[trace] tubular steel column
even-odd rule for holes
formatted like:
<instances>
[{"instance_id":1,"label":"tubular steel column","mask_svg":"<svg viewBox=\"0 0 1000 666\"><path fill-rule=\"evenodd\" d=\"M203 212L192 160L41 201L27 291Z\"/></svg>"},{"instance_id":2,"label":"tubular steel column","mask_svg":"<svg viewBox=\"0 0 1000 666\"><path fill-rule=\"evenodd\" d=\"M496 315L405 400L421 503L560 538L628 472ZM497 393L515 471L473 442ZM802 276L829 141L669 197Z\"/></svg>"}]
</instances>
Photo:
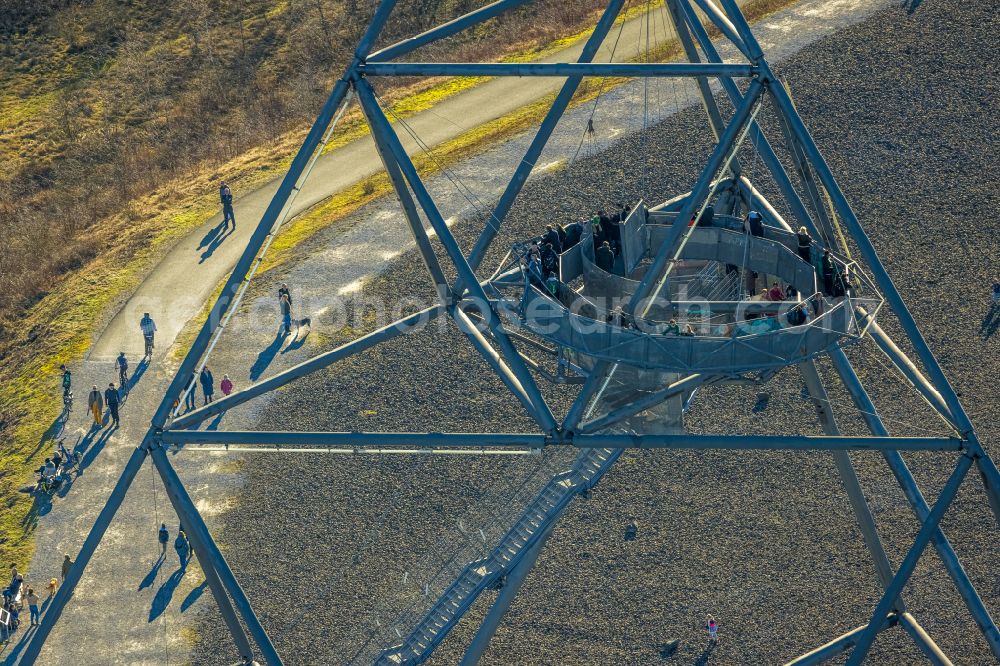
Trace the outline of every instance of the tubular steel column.
<instances>
[{"instance_id":1,"label":"tubular steel column","mask_svg":"<svg viewBox=\"0 0 1000 666\"><path fill-rule=\"evenodd\" d=\"M531 569L534 565L553 528L550 526L543 535L522 558L507 576L505 581L487 615L482 622L478 631L464 654L458 666L476 666L484 654L502 619Z\"/></svg>"},{"instance_id":2,"label":"tubular steel column","mask_svg":"<svg viewBox=\"0 0 1000 666\"><path fill-rule=\"evenodd\" d=\"M632 296L628 305L628 311L634 313L637 306L649 293L656 281L659 280L671 257L675 245L683 232L688 229L687 221L696 207L700 204L707 194L710 186L749 119L764 89L764 85L757 79L752 79L743 103L738 108L712 153L705 168L677 216L668 236L658 252L657 256Z\"/></svg>"},{"instance_id":3,"label":"tubular steel column","mask_svg":"<svg viewBox=\"0 0 1000 666\"><path fill-rule=\"evenodd\" d=\"M932 536L935 548L945 568L996 658L1000 663L1000 632L960 562L949 540L939 527ZM888 437L889 433L878 414L875 407L842 349L835 349L831 354L832 363L871 432L875 436ZM927 520L930 509L916 482L898 451L884 451L883 456L896 478L917 518L922 522Z\"/></svg>"},{"instance_id":4,"label":"tubular steel column","mask_svg":"<svg viewBox=\"0 0 1000 666\"><path fill-rule=\"evenodd\" d=\"M312 155L321 141L325 131L348 91L350 77L380 33L397 0L382 0L356 50L354 58L343 76L337 83L321 110L246 246L245 250L233 269L208 317L165 393L164 399L154 415L152 421L154 428L161 428L167 420L175 398L185 387L193 370L210 341L212 335L265 240L276 222Z\"/></svg>"},{"instance_id":5,"label":"tubular steel column","mask_svg":"<svg viewBox=\"0 0 1000 666\"><path fill-rule=\"evenodd\" d=\"M498 233L501 225L535 165L559 120L565 112L583 77L572 77L567 79L542 123L492 213L468 257L468 262L474 272L478 268L490 245ZM625 0L611 0L585 45L578 60L579 63L591 62L614 23ZM455 292L461 293L462 279L456 283Z\"/></svg>"},{"instance_id":6,"label":"tubular steel column","mask_svg":"<svg viewBox=\"0 0 1000 666\"><path fill-rule=\"evenodd\" d=\"M30 665L35 663L43 645L72 595L88 564L136 476L147 456L146 441L133 451L123 470L121 475L104 506L90 530L73 565L43 614L40 623L20 658L20 664Z\"/></svg>"},{"instance_id":7,"label":"tubular steel column","mask_svg":"<svg viewBox=\"0 0 1000 666\"><path fill-rule=\"evenodd\" d=\"M364 79L357 79L355 83L361 103L368 107L367 111L374 123L373 132L377 129L376 140L383 139L388 143L384 147L390 151L405 177L462 279L479 307L510 368L533 403L537 414L540 427L546 432L555 432L557 425L536 383L504 330L498 315L492 308L484 291L451 232L421 180L412 162L379 106L369 83Z\"/></svg>"},{"instance_id":8,"label":"tubular steel column","mask_svg":"<svg viewBox=\"0 0 1000 666\"><path fill-rule=\"evenodd\" d=\"M916 538L877 607L847 662L847 666L861 666L876 637L881 623L879 619L885 617L891 609L906 583L912 574L918 561L945 513L954 499L961 484L973 462L973 457L963 454L945 486L942 490L934 507L918 533Z\"/></svg>"},{"instance_id":9,"label":"tubular steel column","mask_svg":"<svg viewBox=\"0 0 1000 666\"><path fill-rule=\"evenodd\" d=\"M233 600L268 666L282 666L282 661L265 630L259 621L249 601L230 568L170 462L163 448L157 444L151 447L150 452L154 464L168 492L176 495L176 509L180 518L192 539L192 543L200 541L205 551L206 556Z\"/></svg>"},{"instance_id":10,"label":"tubular steel column","mask_svg":"<svg viewBox=\"0 0 1000 666\"><path fill-rule=\"evenodd\" d=\"M228 595L216 571L204 545L196 533L192 531L189 537L193 551L197 557L208 585L217 604L218 608L239 652L241 657L253 657L254 650L234 610ZM170 502L179 518L182 514L181 501L172 487L164 485Z\"/></svg>"},{"instance_id":11,"label":"tubular steel column","mask_svg":"<svg viewBox=\"0 0 1000 666\"><path fill-rule=\"evenodd\" d=\"M883 591L889 586L893 577L893 569L880 539L875 521L864 495L859 479L848 452L844 451L834 451L833 456L846 491L855 514L856 520L875 565ZM840 430L835 419L828 396L814 361L810 360L798 366L815 405L824 431L827 435L840 435ZM892 609L899 613L906 611L901 595L894 602Z\"/></svg>"}]
</instances>

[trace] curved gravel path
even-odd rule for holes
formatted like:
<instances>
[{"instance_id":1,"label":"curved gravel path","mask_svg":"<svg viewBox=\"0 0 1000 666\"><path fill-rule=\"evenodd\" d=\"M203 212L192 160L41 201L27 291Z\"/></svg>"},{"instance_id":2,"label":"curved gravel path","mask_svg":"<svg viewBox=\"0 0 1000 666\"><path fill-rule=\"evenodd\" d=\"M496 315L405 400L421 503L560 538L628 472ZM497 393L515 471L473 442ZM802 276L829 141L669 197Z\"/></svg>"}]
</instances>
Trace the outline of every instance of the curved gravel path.
<instances>
[{"instance_id":1,"label":"curved gravel path","mask_svg":"<svg viewBox=\"0 0 1000 666\"><path fill-rule=\"evenodd\" d=\"M866 621L879 592L830 455L800 453L627 452L589 500L575 502L555 531L483 660L490 664L657 664L663 643L681 640L675 663L780 663ZM990 262L1000 249L992 214L1000 205L992 175L999 146L997 61L985 57L1000 30L1000 21L989 5L935 0L911 16L894 7L808 48L781 66L804 117L991 450L998 454L994 379L1000 370L988 315L987 287L997 278ZM368 459L326 456L248 456L242 491L221 532L231 562L289 664L341 663L366 650L356 639L418 597L433 563L445 559L459 522L475 544L473 525L501 525L517 508L505 481L529 491L549 469L566 463L564 451L526 459ZM271 402L233 416L257 420L261 428L405 429L531 428L481 361L453 329L433 327L297 383ZM701 109L693 109L641 136L628 135L608 150L529 184L503 233L507 240L537 230L541 218L608 204L607 182L622 183L621 198L656 200L686 189L708 151ZM785 372L763 389L722 388L700 392L689 422L692 431L818 433L815 416L794 373ZM985 664L993 661L933 554L922 559L905 597L911 610L957 664ZM970 478L943 524L988 606L1000 608L995 556L1000 539L981 490ZM893 561L900 562L917 524L878 455L853 456ZM851 353L865 364L864 379L894 433L940 431L940 424L887 371L867 345ZM393 299L399 293L429 295L418 258L408 251L385 273L359 286L364 297ZM871 663L917 663L922 657L902 631L894 630L877 641ZM951 469L941 457L915 455L907 458L930 500ZM455 664L476 626L471 616L444 642L433 663ZM219 663L216 646L228 643L222 624L203 623L196 663ZM720 619L721 643L707 652L702 627L706 612ZM463 247L472 243L479 225L458 221L454 228ZM861 433L861 421L845 409L840 423L847 433ZM548 390L555 410L566 409L568 393ZM631 520L639 522L638 539L626 542L621 536ZM257 284L258 294L271 293L281 275ZM847 399L831 380L831 395L841 405ZM501 239L487 265L507 251ZM311 336L329 330L320 317ZM657 158L639 159L653 145Z\"/></svg>"}]
</instances>

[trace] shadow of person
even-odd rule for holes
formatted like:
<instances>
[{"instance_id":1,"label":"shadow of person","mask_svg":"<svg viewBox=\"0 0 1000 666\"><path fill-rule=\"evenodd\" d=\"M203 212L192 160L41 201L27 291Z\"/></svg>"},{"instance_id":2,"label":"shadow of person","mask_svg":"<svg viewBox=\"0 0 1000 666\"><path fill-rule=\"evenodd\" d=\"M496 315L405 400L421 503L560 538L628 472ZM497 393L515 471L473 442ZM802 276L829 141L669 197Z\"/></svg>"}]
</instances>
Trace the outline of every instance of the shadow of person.
<instances>
[{"instance_id":1,"label":"shadow of person","mask_svg":"<svg viewBox=\"0 0 1000 666\"><path fill-rule=\"evenodd\" d=\"M708 645L702 653L694 663L695 666L706 666L709 662L712 653L716 647L717 643L710 641Z\"/></svg>"},{"instance_id":2,"label":"shadow of person","mask_svg":"<svg viewBox=\"0 0 1000 666\"><path fill-rule=\"evenodd\" d=\"M32 506L21 520L21 527L32 532L37 526L39 517L46 515L51 509L52 504L51 497L44 493L35 492L33 496Z\"/></svg>"},{"instance_id":3,"label":"shadow of person","mask_svg":"<svg viewBox=\"0 0 1000 666\"><path fill-rule=\"evenodd\" d=\"M205 429L208 431L214 431L218 430L218 428L225 414L223 413L218 415Z\"/></svg>"},{"instance_id":4,"label":"shadow of person","mask_svg":"<svg viewBox=\"0 0 1000 666\"><path fill-rule=\"evenodd\" d=\"M260 377L274 359L280 349L285 338L283 328L279 328L275 338L265 349L260 352L250 370L250 380L255 381Z\"/></svg>"},{"instance_id":5,"label":"shadow of person","mask_svg":"<svg viewBox=\"0 0 1000 666\"><path fill-rule=\"evenodd\" d=\"M305 327L305 333L301 334L303 330L300 322L296 330L295 337L287 346L282 349L280 353L283 355L301 348L304 344L311 330Z\"/></svg>"},{"instance_id":6,"label":"shadow of person","mask_svg":"<svg viewBox=\"0 0 1000 666\"><path fill-rule=\"evenodd\" d=\"M198 264L203 263L210 258L222 243L232 235L235 230L234 228L228 228L214 238L202 254Z\"/></svg>"},{"instance_id":7,"label":"shadow of person","mask_svg":"<svg viewBox=\"0 0 1000 666\"><path fill-rule=\"evenodd\" d=\"M916 12L923 0L903 0L902 7L907 13L911 15Z\"/></svg>"},{"instance_id":8,"label":"shadow of person","mask_svg":"<svg viewBox=\"0 0 1000 666\"><path fill-rule=\"evenodd\" d=\"M209 230L199 243L197 250L200 250L205 247L210 245L222 232L225 226L226 226L224 221L220 221L219 224Z\"/></svg>"},{"instance_id":9,"label":"shadow of person","mask_svg":"<svg viewBox=\"0 0 1000 666\"><path fill-rule=\"evenodd\" d=\"M168 606L177 587L182 579L185 572L185 568L177 568L171 575L161 586L157 591L153 599L149 613L148 622L152 622L162 615Z\"/></svg>"},{"instance_id":10,"label":"shadow of person","mask_svg":"<svg viewBox=\"0 0 1000 666\"><path fill-rule=\"evenodd\" d=\"M755 403L752 408L752 413L760 413L764 411L768 408L769 404L769 393L760 393Z\"/></svg>"},{"instance_id":11,"label":"shadow of person","mask_svg":"<svg viewBox=\"0 0 1000 666\"><path fill-rule=\"evenodd\" d=\"M190 591L182 602L180 608L182 613L190 608L203 594L207 586L207 581L203 580L199 585Z\"/></svg>"},{"instance_id":12,"label":"shadow of person","mask_svg":"<svg viewBox=\"0 0 1000 666\"><path fill-rule=\"evenodd\" d=\"M149 357L144 357L136 367L128 381L128 390L129 390L136 385L149 367Z\"/></svg>"},{"instance_id":13,"label":"shadow of person","mask_svg":"<svg viewBox=\"0 0 1000 666\"><path fill-rule=\"evenodd\" d=\"M58 436L62 434L68 414L65 408L56 419L55 419L40 437L36 445L35 449L25 456L24 460L28 461L36 455L45 447L47 443L54 441Z\"/></svg>"},{"instance_id":14,"label":"shadow of person","mask_svg":"<svg viewBox=\"0 0 1000 666\"><path fill-rule=\"evenodd\" d=\"M1000 306L993 304L989 309L981 322L979 333L983 340L988 340L1000 327Z\"/></svg>"},{"instance_id":15,"label":"shadow of person","mask_svg":"<svg viewBox=\"0 0 1000 666\"><path fill-rule=\"evenodd\" d=\"M107 443L113 431L111 428L100 431L100 435L92 445L87 443L87 439L92 437L92 434L88 433L88 438L84 439L85 446L77 470L76 477L81 476L86 468L93 463L96 458Z\"/></svg>"},{"instance_id":16,"label":"shadow of person","mask_svg":"<svg viewBox=\"0 0 1000 666\"><path fill-rule=\"evenodd\" d=\"M22 634L18 641L6 656L3 662L4 666L16 663L20 654L30 641L37 627L29 626ZM22 626L27 625L27 617L20 620Z\"/></svg>"},{"instance_id":17,"label":"shadow of person","mask_svg":"<svg viewBox=\"0 0 1000 666\"><path fill-rule=\"evenodd\" d=\"M165 556L161 555L154 564L151 569L139 584L138 589L140 591L150 586L154 583L159 572L165 560Z\"/></svg>"}]
</instances>

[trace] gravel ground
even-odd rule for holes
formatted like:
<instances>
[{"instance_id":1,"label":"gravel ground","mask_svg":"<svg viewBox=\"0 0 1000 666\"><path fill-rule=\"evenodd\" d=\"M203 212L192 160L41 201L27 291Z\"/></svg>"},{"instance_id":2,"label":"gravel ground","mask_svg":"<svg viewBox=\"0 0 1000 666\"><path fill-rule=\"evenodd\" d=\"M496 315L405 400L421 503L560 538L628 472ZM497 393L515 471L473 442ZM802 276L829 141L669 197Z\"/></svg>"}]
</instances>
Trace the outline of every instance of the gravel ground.
<instances>
[{"instance_id":1,"label":"gravel ground","mask_svg":"<svg viewBox=\"0 0 1000 666\"><path fill-rule=\"evenodd\" d=\"M675 638L682 644L672 663L779 664L867 621L878 598L878 586L829 454L782 455L756 452L627 452L588 501L577 501L567 510L482 661L491 664L658 664L663 644ZM997 161L999 60L989 58L1000 24L989 4L935 0L911 16L895 7L802 51L781 67L802 114L993 454L999 454L993 381L999 370L988 310L987 288L996 278L988 263L1000 248L993 221L977 212L1000 209L1000 197L989 175ZM357 639L413 601L451 547L459 520L474 545L474 525L500 526L514 515L520 498L567 461L567 451L536 458L386 459L262 456L248 458L242 494L221 530L231 563L252 600L272 600L257 609L289 664L343 663L368 650ZM297 383L258 413L260 428L334 429L529 430L532 426L458 332L434 326ZM642 197L653 202L686 189L710 149L697 108L567 170L529 183L504 232L506 240L535 231L547 215ZM691 431L738 432L820 432L797 375L787 370L762 389L723 387L701 392L688 422ZM934 555L923 557L905 596L910 609L957 664L994 662ZM942 524L989 607L1000 608L1000 585L995 572L998 532L973 474ZM894 434L941 432L942 424L887 371L885 363L867 346L850 352ZM918 526L878 455L853 456L893 563L900 562ZM411 292L421 264L411 251L363 289L372 297ZM871 655L872 663L914 663L922 658L903 631L883 633ZM945 456L913 455L907 459L931 501L954 463ZM492 592L441 646L432 663L456 664ZM719 618L721 642L709 652L701 629L706 612ZM220 623L199 626L204 646L228 641ZM846 433L861 434L861 419L844 408L840 423ZM454 231L468 248L480 225L458 222ZM569 392L545 388L557 414L568 407ZM638 538L626 542L621 536L631 520L639 522ZM509 246L501 238L486 265L495 265ZM847 399L831 376L830 395L842 405ZM218 663L207 648L195 663Z\"/></svg>"}]
</instances>

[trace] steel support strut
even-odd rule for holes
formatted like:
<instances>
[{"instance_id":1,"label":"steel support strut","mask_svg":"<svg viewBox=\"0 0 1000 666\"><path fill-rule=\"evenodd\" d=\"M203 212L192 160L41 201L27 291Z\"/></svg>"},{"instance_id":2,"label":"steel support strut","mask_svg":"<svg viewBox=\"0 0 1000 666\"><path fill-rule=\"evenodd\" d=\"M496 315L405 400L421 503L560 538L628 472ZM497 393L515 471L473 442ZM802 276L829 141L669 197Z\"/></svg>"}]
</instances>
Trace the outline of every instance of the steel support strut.
<instances>
[{"instance_id":1,"label":"steel support strut","mask_svg":"<svg viewBox=\"0 0 1000 666\"><path fill-rule=\"evenodd\" d=\"M171 494L179 517L193 543L199 543L211 567L218 575L240 613L268 666L280 666L282 662L269 637L256 616L249 601L210 533L201 516L169 461L163 448L157 444L150 448L151 458L169 494Z\"/></svg>"},{"instance_id":2,"label":"steel support strut","mask_svg":"<svg viewBox=\"0 0 1000 666\"><path fill-rule=\"evenodd\" d=\"M382 0L356 50L354 58L342 78L338 80L316 119L251 237L194 342L178 369L165 394L164 400L153 416L152 423L154 428L162 428L172 408L174 398L183 391L194 369L260 249L277 220L323 136L338 107L348 92L350 78L380 33L397 0Z\"/></svg>"},{"instance_id":3,"label":"steel support strut","mask_svg":"<svg viewBox=\"0 0 1000 666\"><path fill-rule=\"evenodd\" d=\"M627 308L629 312L634 312L640 302L648 296L655 283L659 280L671 257L673 249L682 233L688 229L687 221L695 209L707 195L711 184L722 167L729 153L752 114L752 111L764 90L764 85L758 79L753 79L743 102L737 109L733 117L709 158L706 166L681 209L655 259L632 296Z\"/></svg>"},{"instance_id":4,"label":"steel support strut","mask_svg":"<svg viewBox=\"0 0 1000 666\"><path fill-rule=\"evenodd\" d=\"M474 271L479 267L490 245L498 233L506 216L526 181L560 119L566 110L581 82L582 77L571 77L564 84L554 101L494 209L468 257L469 264ZM579 64L592 61L615 21L625 0L610 0L608 5L591 35L586 42L578 59ZM456 282L455 292L461 293L462 279Z\"/></svg>"},{"instance_id":5,"label":"steel support strut","mask_svg":"<svg viewBox=\"0 0 1000 666\"><path fill-rule=\"evenodd\" d=\"M138 446L131 454L120 476L86 538L72 566L56 592L44 613L36 630L21 656L20 663L29 666L35 663L43 645L72 595L94 553L142 465L147 455L146 446Z\"/></svg>"},{"instance_id":6,"label":"steel support strut","mask_svg":"<svg viewBox=\"0 0 1000 666\"><path fill-rule=\"evenodd\" d=\"M891 583L894 572L879 536L875 520L867 503L857 474L849 455L846 451L833 452L834 459L866 545L873 560L883 591ZM814 362L810 360L798 365L808 390L816 406L819 419L825 433L832 436L840 435L840 430L835 418L826 390ZM892 608L898 614L906 610L901 596L896 599Z\"/></svg>"},{"instance_id":7,"label":"steel support strut","mask_svg":"<svg viewBox=\"0 0 1000 666\"><path fill-rule=\"evenodd\" d=\"M1000 632L959 560L949 540L939 527L933 534L933 543L941 561L996 658L1000 662ZM842 349L835 349L831 354L832 363L857 408L863 417L873 436L888 437L889 433L877 412L875 406ZM898 451L883 451L883 456L893 473L918 520L925 522L930 513L930 508L902 457Z\"/></svg>"},{"instance_id":8,"label":"steel support strut","mask_svg":"<svg viewBox=\"0 0 1000 666\"><path fill-rule=\"evenodd\" d=\"M550 526L541 537L522 558L506 577L496 599L481 624L479 629L468 647L458 666L476 666L485 652L501 621L528 574L532 568L551 533L554 527Z\"/></svg>"},{"instance_id":9,"label":"steel support strut","mask_svg":"<svg viewBox=\"0 0 1000 666\"><path fill-rule=\"evenodd\" d=\"M508 10L525 4L532 0L500 0L459 17L453 20L435 27L411 38L403 40L381 50L374 52L367 56L367 62L386 61L405 55L422 46L458 33L471 26L485 21L498 15Z\"/></svg>"},{"instance_id":10,"label":"steel support strut","mask_svg":"<svg viewBox=\"0 0 1000 666\"><path fill-rule=\"evenodd\" d=\"M878 632L882 620L892 608L906 583L912 574L920 557L938 526L940 521L954 499L961 484L973 462L972 456L963 454L945 486L942 490L933 508L921 527L914 542L880 601L867 626L858 641L847 662L847 666L861 666Z\"/></svg>"},{"instance_id":11,"label":"steel support strut","mask_svg":"<svg viewBox=\"0 0 1000 666\"><path fill-rule=\"evenodd\" d=\"M241 657L250 657L254 656L254 651L234 610L230 599L209 555L208 550L195 531L190 531L188 537L195 555L200 565L206 581L216 601L218 608L229 631L232 636ZM181 505L181 500L176 493L174 487L164 484L166 494L179 519L184 514ZM181 525L185 524L181 518Z\"/></svg>"},{"instance_id":12,"label":"steel support strut","mask_svg":"<svg viewBox=\"0 0 1000 666\"><path fill-rule=\"evenodd\" d=\"M322 369L400 335L413 331L438 316L444 311L444 307L439 305L422 310L350 342L301 363L239 391L233 393L189 412L173 420L169 426L169 431L192 427L211 417L225 412L256 397L286 385L297 379Z\"/></svg>"},{"instance_id":13,"label":"steel support strut","mask_svg":"<svg viewBox=\"0 0 1000 666\"><path fill-rule=\"evenodd\" d=\"M432 198L417 173L413 164L382 111L367 80L355 79L355 85L361 102L366 108L366 113L373 122L373 135L376 141L383 140L388 143L383 147L390 152L399 166L461 278L478 306L503 354L509 367L531 400L540 427L546 432L555 432L557 425L536 383L507 335L497 314L490 305L489 300Z\"/></svg>"}]
</instances>

